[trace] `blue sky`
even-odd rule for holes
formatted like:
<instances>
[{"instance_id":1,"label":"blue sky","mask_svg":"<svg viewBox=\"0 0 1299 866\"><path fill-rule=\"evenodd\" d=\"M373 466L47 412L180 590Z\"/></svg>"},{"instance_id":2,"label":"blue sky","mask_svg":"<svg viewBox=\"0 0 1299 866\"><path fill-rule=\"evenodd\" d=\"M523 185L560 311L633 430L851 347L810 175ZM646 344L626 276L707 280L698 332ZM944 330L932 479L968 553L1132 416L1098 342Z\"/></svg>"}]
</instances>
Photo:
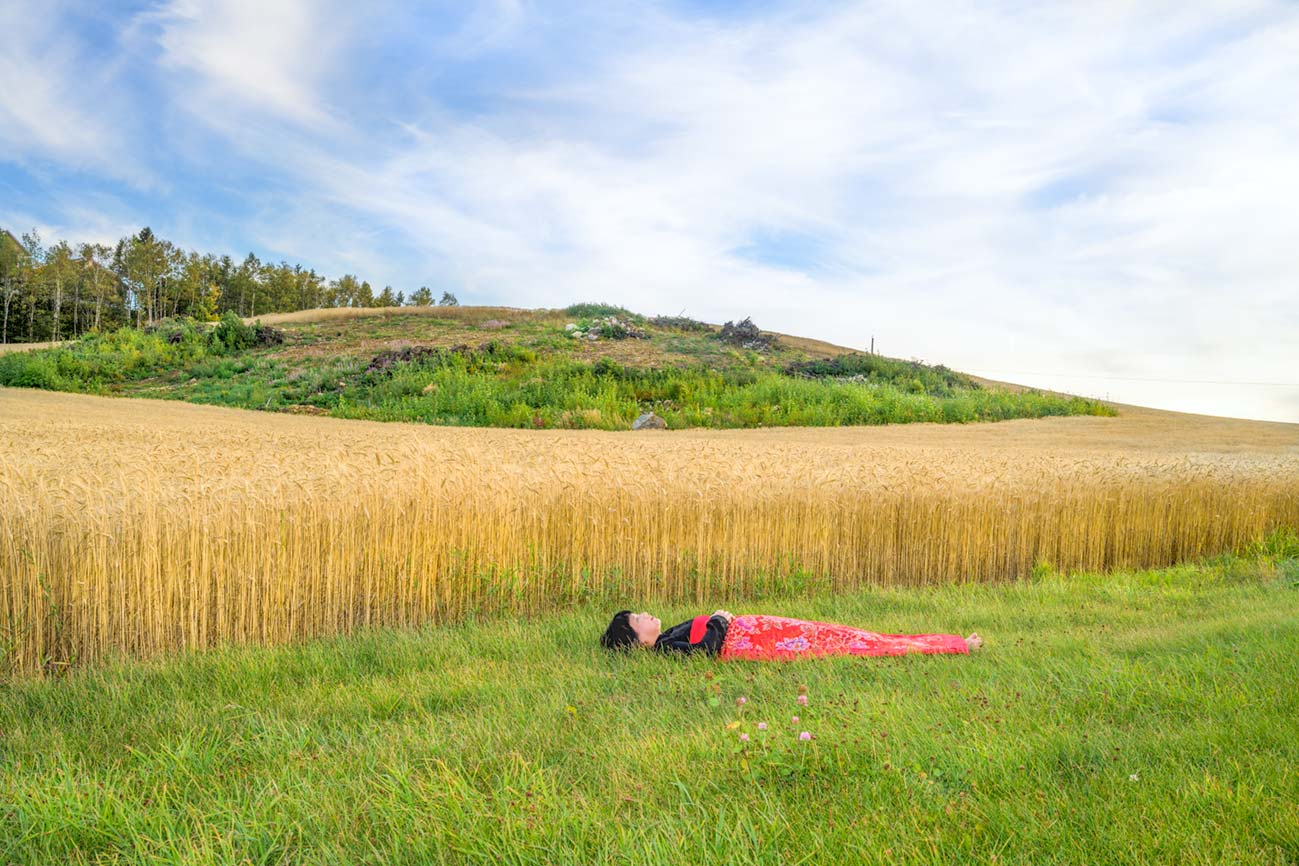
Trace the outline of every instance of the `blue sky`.
<instances>
[{"instance_id":1,"label":"blue sky","mask_svg":"<svg viewBox=\"0 0 1299 866\"><path fill-rule=\"evenodd\" d=\"M74 240L113 240L144 225L191 249L299 262L331 277L352 271L378 287L451 289L465 302L551 307L589 299L716 321L751 316L763 327L879 350L999 378L1186 411L1299 422L1299 51L1299 7L1287 2L1175 3L690 3L355 3L204 0L127 4L0 1L0 226Z\"/></svg>"}]
</instances>

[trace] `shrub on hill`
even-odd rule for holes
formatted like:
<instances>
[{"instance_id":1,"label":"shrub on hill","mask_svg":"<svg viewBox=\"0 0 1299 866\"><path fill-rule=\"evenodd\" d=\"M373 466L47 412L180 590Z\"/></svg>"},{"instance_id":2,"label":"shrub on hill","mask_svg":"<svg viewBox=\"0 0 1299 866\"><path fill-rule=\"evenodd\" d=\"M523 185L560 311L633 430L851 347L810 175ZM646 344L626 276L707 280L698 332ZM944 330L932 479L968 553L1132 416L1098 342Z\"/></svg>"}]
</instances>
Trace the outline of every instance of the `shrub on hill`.
<instances>
[{"instance_id":1,"label":"shrub on hill","mask_svg":"<svg viewBox=\"0 0 1299 866\"><path fill-rule=\"evenodd\" d=\"M251 325L246 325L232 312L227 311L209 336L214 348L218 353L229 353L259 346L279 345L283 343L284 335L282 331L257 322Z\"/></svg>"},{"instance_id":2,"label":"shrub on hill","mask_svg":"<svg viewBox=\"0 0 1299 866\"><path fill-rule=\"evenodd\" d=\"M463 344L447 347L411 346L382 352L375 356L365 369L365 373L391 374L404 367L435 369L451 367L468 373L497 372L510 363L531 364L537 361L535 352L524 347L495 340L489 340L476 348Z\"/></svg>"},{"instance_id":3,"label":"shrub on hill","mask_svg":"<svg viewBox=\"0 0 1299 866\"><path fill-rule=\"evenodd\" d=\"M616 316L610 316L599 318L584 318L576 323L570 323L565 327L569 337L594 341L601 339L619 340L628 339L650 339L649 333L631 322Z\"/></svg>"},{"instance_id":4,"label":"shrub on hill","mask_svg":"<svg viewBox=\"0 0 1299 866\"><path fill-rule=\"evenodd\" d=\"M892 385L906 391L946 397L960 390L978 390L979 384L964 374L953 371L943 365L929 366L917 360L904 361L859 353L850 353L830 358L798 362L787 365L783 371L788 376L810 379L828 379Z\"/></svg>"},{"instance_id":5,"label":"shrub on hill","mask_svg":"<svg viewBox=\"0 0 1299 866\"><path fill-rule=\"evenodd\" d=\"M57 390L95 390L106 384L140 378L154 370L175 367L200 359L212 352L207 336L199 334L194 328L182 326L165 332L148 333L139 329L124 327L108 334L90 334L65 347L0 356L0 385L50 388Z\"/></svg>"},{"instance_id":6,"label":"shrub on hill","mask_svg":"<svg viewBox=\"0 0 1299 866\"><path fill-rule=\"evenodd\" d=\"M156 334L168 343L173 345L178 344L189 338L194 337L199 333L191 317L179 317L163 319L143 329L146 334Z\"/></svg>"},{"instance_id":7,"label":"shrub on hill","mask_svg":"<svg viewBox=\"0 0 1299 866\"><path fill-rule=\"evenodd\" d=\"M765 334L747 317L738 323L728 321L722 327L716 338L725 343L742 348L760 352L776 347L776 340L772 337Z\"/></svg>"},{"instance_id":8,"label":"shrub on hill","mask_svg":"<svg viewBox=\"0 0 1299 866\"><path fill-rule=\"evenodd\" d=\"M638 324L644 324L645 317L620 306L602 303L592 303L588 302L573 304L563 310L569 316L580 319L589 319L615 317Z\"/></svg>"},{"instance_id":9,"label":"shrub on hill","mask_svg":"<svg viewBox=\"0 0 1299 866\"><path fill-rule=\"evenodd\" d=\"M663 316L656 316L649 320L650 324L656 327L695 333L711 333L715 331L715 327L707 323L682 316L671 317Z\"/></svg>"},{"instance_id":10,"label":"shrub on hill","mask_svg":"<svg viewBox=\"0 0 1299 866\"><path fill-rule=\"evenodd\" d=\"M211 356L228 356L250 348L281 344L284 338L283 331L259 324L245 325L233 312L228 312L215 327L206 332L188 318L162 320L144 329L125 327L103 334L91 333L68 345L44 350L0 355L0 385L72 391L97 390L108 384L130 381L200 361Z\"/></svg>"}]
</instances>

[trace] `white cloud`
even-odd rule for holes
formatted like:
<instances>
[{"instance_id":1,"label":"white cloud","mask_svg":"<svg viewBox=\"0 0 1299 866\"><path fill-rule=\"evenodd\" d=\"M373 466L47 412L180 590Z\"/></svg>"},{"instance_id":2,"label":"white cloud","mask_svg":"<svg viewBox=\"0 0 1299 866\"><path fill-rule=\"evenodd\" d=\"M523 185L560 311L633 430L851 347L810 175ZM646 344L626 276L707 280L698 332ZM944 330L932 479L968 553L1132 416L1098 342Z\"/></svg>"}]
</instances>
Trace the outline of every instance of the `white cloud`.
<instances>
[{"instance_id":1,"label":"white cloud","mask_svg":"<svg viewBox=\"0 0 1299 866\"><path fill-rule=\"evenodd\" d=\"M170 115L200 120L203 135L188 152L198 170L257 172L266 182L239 187L257 211L247 227L248 240L328 273L355 271L378 285L436 285L461 290L461 299L548 306L589 298L717 320L751 315L764 326L864 347L874 333L882 350L973 370L1084 373L1125 379L1037 379L1134 402L1174 400L1184 409L1294 419L1299 390L1139 383L1138 378L1277 381L1299 366L1292 240L1299 236L1299 119L1284 97L1299 91L1299 11L1284 3L1252 2L1214 8L1171 3L1014 6L954 1L943 8L900 2L777 10L757 17L699 18L651 4L563 12L504 1L446 21L434 32L394 3L369 16L314 4L178 0L139 21L160 48L157 75Z\"/></svg>"},{"instance_id":2,"label":"white cloud","mask_svg":"<svg viewBox=\"0 0 1299 866\"><path fill-rule=\"evenodd\" d=\"M0 131L0 151L7 159L29 164L57 163L90 170L139 184L148 182L149 172L131 156L127 137L120 126L125 108L115 89L115 65L101 61L82 43L76 30L65 26L67 16L74 13L66 3L17 1L0 4Z\"/></svg>"},{"instance_id":3,"label":"white cloud","mask_svg":"<svg viewBox=\"0 0 1299 866\"><path fill-rule=\"evenodd\" d=\"M339 41L347 33L349 17L339 8L309 0L279 0L269 3L256 0L175 0L143 18L158 27L159 65L168 74L188 75L199 87L184 93L185 107L215 124L235 122L244 110L259 114L262 121L284 119L314 127L330 122L330 110L319 92Z\"/></svg>"},{"instance_id":4,"label":"white cloud","mask_svg":"<svg viewBox=\"0 0 1299 866\"><path fill-rule=\"evenodd\" d=\"M137 233L141 227L129 220L124 220L114 209L113 203L105 202L105 209L95 208L81 202L68 202L57 208L59 219L57 223L45 222L42 216L27 210L0 206L0 228L11 230L16 237L35 229L45 244L65 240L74 245L82 243L97 243L112 246L125 235Z\"/></svg>"}]
</instances>

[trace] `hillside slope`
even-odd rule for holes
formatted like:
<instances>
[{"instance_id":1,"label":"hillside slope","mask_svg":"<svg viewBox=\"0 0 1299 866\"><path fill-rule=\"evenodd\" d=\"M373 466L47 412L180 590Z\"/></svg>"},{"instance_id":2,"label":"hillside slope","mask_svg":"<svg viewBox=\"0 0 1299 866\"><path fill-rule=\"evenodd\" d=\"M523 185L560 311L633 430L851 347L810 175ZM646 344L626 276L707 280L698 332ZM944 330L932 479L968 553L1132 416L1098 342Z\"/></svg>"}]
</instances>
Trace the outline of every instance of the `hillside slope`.
<instances>
[{"instance_id":1,"label":"hillside slope","mask_svg":"<svg viewBox=\"0 0 1299 866\"><path fill-rule=\"evenodd\" d=\"M761 331L747 321L721 328L687 319L648 319L618 308L585 304L561 310L526 310L497 307L327 309L261 317L251 326L231 317L214 327L185 322L164 322L144 332L128 329L53 349L0 359L0 385L159 398L338 417L468 426L625 429L641 414L656 413L669 428L870 425L891 423L992 421L1053 415L1114 414L1098 401L1025 389L990 387L946 367L856 352L821 341Z\"/></svg>"},{"instance_id":2,"label":"hillside slope","mask_svg":"<svg viewBox=\"0 0 1299 866\"><path fill-rule=\"evenodd\" d=\"M483 321L521 316L548 315L557 320L569 321L573 318L561 310L540 311L500 306L469 307L335 308L313 309L246 319L247 324L259 323L290 329L309 324L425 315ZM1207 429L1233 432L1243 443L1252 442L1255 432L1271 429L1284 430L1299 430L1299 425L1187 413L1104 400L1095 401L1119 414L1153 422L1161 435L1176 429L1176 435L1198 435ZM763 331L774 337L780 345L809 359L821 359L856 353L862 351L813 338L774 331ZM1069 393L962 373L981 387L1015 393L1037 392L1071 398ZM609 344L584 350L596 358L616 353ZM1124 428L1136 432L1136 425Z\"/></svg>"}]
</instances>

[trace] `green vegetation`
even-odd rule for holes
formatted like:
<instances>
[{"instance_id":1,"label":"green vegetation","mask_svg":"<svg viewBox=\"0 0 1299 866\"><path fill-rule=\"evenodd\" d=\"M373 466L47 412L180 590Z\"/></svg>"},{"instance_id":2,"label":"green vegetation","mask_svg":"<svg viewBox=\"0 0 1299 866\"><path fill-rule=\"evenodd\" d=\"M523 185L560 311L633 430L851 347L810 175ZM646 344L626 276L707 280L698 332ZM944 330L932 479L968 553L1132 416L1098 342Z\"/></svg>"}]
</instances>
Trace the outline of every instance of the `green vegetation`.
<instances>
[{"instance_id":1,"label":"green vegetation","mask_svg":"<svg viewBox=\"0 0 1299 866\"><path fill-rule=\"evenodd\" d=\"M945 398L907 392L890 385L864 387L854 384L799 381L774 373L737 370L631 368L606 360L590 363L568 360L534 361L516 357L499 363L495 374L485 374L477 363L456 356L432 365L415 364L390 376L364 377L350 394L346 389L332 410L343 417L509 427L593 427L624 430L641 411L653 410L672 427L836 426L924 421L953 422L1000 420L1016 417L1073 414L1088 410L1087 401L1043 395L1020 395L997 391L968 391Z\"/></svg>"},{"instance_id":2,"label":"green vegetation","mask_svg":"<svg viewBox=\"0 0 1299 866\"><path fill-rule=\"evenodd\" d=\"M880 384L895 384L912 393L951 397L960 390L977 390L981 387L969 376L953 371L942 365L931 366L915 361L903 361L870 354L847 353L839 356L791 363L784 370L788 375L817 379L842 379Z\"/></svg>"},{"instance_id":3,"label":"green vegetation","mask_svg":"<svg viewBox=\"0 0 1299 866\"><path fill-rule=\"evenodd\" d=\"M575 319L590 319L616 317L639 324L644 322L645 317L621 306L604 303L585 302L571 305L565 308L562 312Z\"/></svg>"},{"instance_id":4,"label":"green vegetation","mask_svg":"<svg viewBox=\"0 0 1299 866\"><path fill-rule=\"evenodd\" d=\"M760 664L605 653L595 643L610 611L587 608L544 620L483 622L405 632L380 631L279 649L232 648L149 663L120 663L0 690L0 863L174 864L680 863L685 858L710 863L988 863L1196 863L1292 863L1299 859L1299 692L1299 570L1291 535L1272 539L1267 558L1227 558L1157 571L1068 577L1043 565L1032 580L999 585L959 585L809 598L710 599L707 606L839 621L891 632L978 631L988 639L981 654ZM667 623L700 611L681 607L660 611ZM808 706L795 703L799 685L807 686Z\"/></svg>"},{"instance_id":5,"label":"green vegetation","mask_svg":"<svg viewBox=\"0 0 1299 866\"><path fill-rule=\"evenodd\" d=\"M702 333L712 333L717 330L713 325L687 317L679 316L656 316L649 320L651 324L659 328Z\"/></svg>"},{"instance_id":6,"label":"green vegetation","mask_svg":"<svg viewBox=\"0 0 1299 866\"><path fill-rule=\"evenodd\" d=\"M69 346L46 350L0 355L0 385L43 388L63 391L100 392L112 384L136 381L157 373L210 358L229 356L274 340L272 329L246 325L232 313L227 313L214 328L202 330L191 321L167 321L152 329L146 330L124 327L107 334L88 334Z\"/></svg>"},{"instance_id":7,"label":"green vegetation","mask_svg":"<svg viewBox=\"0 0 1299 866\"><path fill-rule=\"evenodd\" d=\"M566 317L550 313L519 314L507 325L484 329L472 312L436 316L401 316L291 325L282 333L245 325L229 312L214 329L169 319L148 332L126 327L105 335L91 334L64 348L0 355L0 385L178 399L255 409L299 411L349 418L476 426L624 429L642 412L655 411L672 427L834 426L916 422L967 422L1075 414L1114 414L1097 401L1030 391L1018 393L980 388L972 379L938 366L853 354L822 360L780 345L765 353L723 345L708 332L656 326L636 316L648 339L573 340L565 335ZM622 308L584 303L571 308L587 323L600 314L628 316Z\"/></svg>"}]
</instances>

